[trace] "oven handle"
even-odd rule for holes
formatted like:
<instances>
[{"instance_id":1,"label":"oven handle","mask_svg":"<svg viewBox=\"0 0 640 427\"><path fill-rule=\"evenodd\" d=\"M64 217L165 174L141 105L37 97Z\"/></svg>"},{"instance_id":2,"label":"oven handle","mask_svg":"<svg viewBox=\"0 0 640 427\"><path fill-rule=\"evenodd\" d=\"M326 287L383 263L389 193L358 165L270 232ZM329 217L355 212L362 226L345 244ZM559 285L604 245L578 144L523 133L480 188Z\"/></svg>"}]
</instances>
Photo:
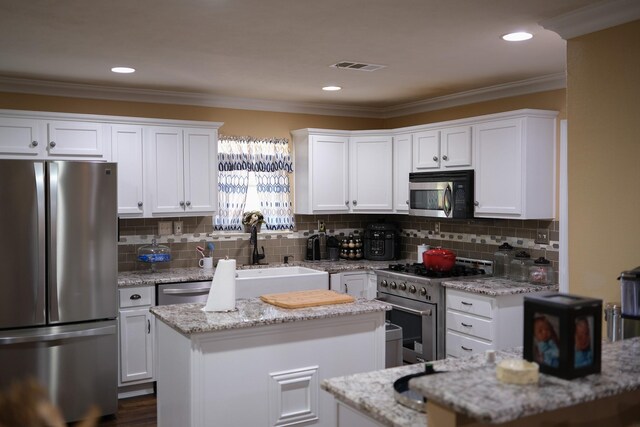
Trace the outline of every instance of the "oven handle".
<instances>
[{"instance_id":1,"label":"oven handle","mask_svg":"<svg viewBox=\"0 0 640 427\"><path fill-rule=\"evenodd\" d=\"M425 317L429 317L432 316L432 311L431 309L423 310L417 310L401 306L401 305L394 304L384 300L385 299L376 298L376 300L383 302L390 305L393 308L398 310Z\"/></svg>"},{"instance_id":2,"label":"oven handle","mask_svg":"<svg viewBox=\"0 0 640 427\"><path fill-rule=\"evenodd\" d=\"M205 288L167 288L162 290L163 295L164 294L201 294L206 293L210 291L210 290L209 286Z\"/></svg>"}]
</instances>

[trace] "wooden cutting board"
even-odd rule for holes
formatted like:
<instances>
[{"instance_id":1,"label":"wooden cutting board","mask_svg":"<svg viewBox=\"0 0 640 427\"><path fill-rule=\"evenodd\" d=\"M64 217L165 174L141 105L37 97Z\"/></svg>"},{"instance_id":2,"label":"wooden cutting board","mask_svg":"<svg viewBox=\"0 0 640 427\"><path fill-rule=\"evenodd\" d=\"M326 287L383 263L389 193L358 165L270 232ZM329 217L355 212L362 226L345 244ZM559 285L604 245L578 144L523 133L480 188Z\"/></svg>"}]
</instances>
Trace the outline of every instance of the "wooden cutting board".
<instances>
[{"instance_id":1,"label":"wooden cutting board","mask_svg":"<svg viewBox=\"0 0 640 427\"><path fill-rule=\"evenodd\" d=\"M261 300L267 303L284 308L300 308L325 305L337 304L354 302L355 298L350 295L340 293L330 290L316 289L318 290L310 290L271 294L267 294L260 296Z\"/></svg>"}]
</instances>

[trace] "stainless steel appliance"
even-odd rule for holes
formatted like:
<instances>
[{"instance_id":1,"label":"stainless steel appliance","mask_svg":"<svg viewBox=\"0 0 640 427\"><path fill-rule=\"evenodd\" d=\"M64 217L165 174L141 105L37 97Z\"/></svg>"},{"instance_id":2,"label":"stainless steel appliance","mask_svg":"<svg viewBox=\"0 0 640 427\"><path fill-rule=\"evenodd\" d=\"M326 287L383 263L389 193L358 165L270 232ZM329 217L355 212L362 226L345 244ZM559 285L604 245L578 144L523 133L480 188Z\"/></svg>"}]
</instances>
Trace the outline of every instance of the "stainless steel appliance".
<instances>
[{"instance_id":1,"label":"stainless steel appliance","mask_svg":"<svg viewBox=\"0 0 640 427\"><path fill-rule=\"evenodd\" d=\"M640 266L632 270L624 271L620 274L621 298L621 308L620 312L622 321L621 322L622 338L625 339L640 336Z\"/></svg>"},{"instance_id":2,"label":"stainless steel appliance","mask_svg":"<svg viewBox=\"0 0 640 427\"><path fill-rule=\"evenodd\" d=\"M462 258L458 258L453 269L448 272L437 272L427 269L422 263L406 264L392 264L386 269L376 270L377 278L377 299L392 304L392 310L387 312L387 320L401 327L403 332L403 362L412 363L430 361L445 358L445 292L440 283L445 280L455 280L461 277L472 277L491 273L491 262Z\"/></svg>"},{"instance_id":3,"label":"stainless steel appliance","mask_svg":"<svg viewBox=\"0 0 640 427\"><path fill-rule=\"evenodd\" d=\"M33 378L47 388L53 404L59 407L67 421L75 421L83 416L91 404L99 405L102 415L115 413L117 409L117 206L116 163L100 163L53 161L0 160L0 222L2 273L0 284L0 387L4 389L14 381Z\"/></svg>"},{"instance_id":4,"label":"stainless steel appliance","mask_svg":"<svg viewBox=\"0 0 640 427\"><path fill-rule=\"evenodd\" d=\"M211 281L200 281L198 282L188 282L165 284L159 285L156 287L157 295L157 305L165 305L189 303L201 303L206 304L209 294L211 285Z\"/></svg>"},{"instance_id":5,"label":"stainless steel appliance","mask_svg":"<svg viewBox=\"0 0 640 427\"><path fill-rule=\"evenodd\" d=\"M306 260L321 260L320 243L320 236L316 234L311 236L307 239L307 243Z\"/></svg>"},{"instance_id":6,"label":"stainless steel appliance","mask_svg":"<svg viewBox=\"0 0 640 427\"><path fill-rule=\"evenodd\" d=\"M370 260L380 260L384 261L397 259L399 255L399 231L395 224L385 223L374 223L367 226L364 232L364 258Z\"/></svg>"},{"instance_id":7,"label":"stainless steel appliance","mask_svg":"<svg viewBox=\"0 0 640 427\"><path fill-rule=\"evenodd\" d=\"M409 173L409 215L429 217L465 219L474 217L474 170L463 170L459 171Z\"/></svg>"}]
</instances>

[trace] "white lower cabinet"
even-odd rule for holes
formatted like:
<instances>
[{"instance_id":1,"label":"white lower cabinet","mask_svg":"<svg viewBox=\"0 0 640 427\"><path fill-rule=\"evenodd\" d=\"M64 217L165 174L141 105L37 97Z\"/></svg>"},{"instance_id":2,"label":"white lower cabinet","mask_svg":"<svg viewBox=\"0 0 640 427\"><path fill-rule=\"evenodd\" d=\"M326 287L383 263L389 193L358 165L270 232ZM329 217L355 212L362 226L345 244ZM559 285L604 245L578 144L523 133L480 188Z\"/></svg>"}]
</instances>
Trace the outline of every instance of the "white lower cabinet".
<instances>
[{"instance_id":1,"label":"white lower cabinet","mask_svg":"<svg viewBox=\"0 0 640 427\"><path fill-rule=\"evenodd\" d=\"M384 425L366 415L361 411L355 409L336 400L338 421L337 423L337 427L380 427Z\"/></svg>"},{"instance_id":2,"label":"white lower cabinet","mask_svg":"<svg viewBox=\"0 0 640 427\"><path fill-rule=\"evenodd\" d=\"M446 357L463 357L478 353L482 353L487 349L497 350L523 345L523 304L524 294L489 296L446 288Z\"/></svg>"},{"instance_id":3,"label":"white lower cabinet","mask_svg":"<svg viewBox=\"0 0 640 427\"><path fill-rule=\"evenodd\" d=\"M330 289L339 292L348 294L358 298L374 299L376 296L376 292L377 286L375 273L371 271L365 272L348 272L331 274L330 279Z\"/></svg>"},{"instance_id":4,"label":"white lower cabinet","mask_svg":"<svg viewBox=\"0 0 640 427\"><path fill-rule=\"evenodd\" d=\"M155 286L125 288L119 289L119 370L120 374L118 384L121 389L119 393L120 397L128 397L153 391L153 381L155 381L155 371L154 367L155 361L155 318L149 311L150 307L155 305ZM138 386L128 390L125 386L134 386Z\"/></svg>"}]
</instances>

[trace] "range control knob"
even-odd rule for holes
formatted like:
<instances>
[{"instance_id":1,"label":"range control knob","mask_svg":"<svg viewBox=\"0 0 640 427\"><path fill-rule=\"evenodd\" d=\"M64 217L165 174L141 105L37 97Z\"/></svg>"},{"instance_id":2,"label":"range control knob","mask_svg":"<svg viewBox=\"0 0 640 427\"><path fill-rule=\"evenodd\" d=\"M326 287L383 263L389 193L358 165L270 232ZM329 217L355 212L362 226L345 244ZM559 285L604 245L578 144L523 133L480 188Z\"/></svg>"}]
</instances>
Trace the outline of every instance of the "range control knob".
<instances>
[{"instance_id":1,"label":"range control knob","mask_svg":"<svg viewBox=\"0 0 640 427\"><path fill-rule=\"evenodd\" d=\"M427 291L425 287L421 287L419 292L421 296L425 296L427 293Z\"/></svg>"},{"instance_id":2,"label":"range control knob","mask_svg":"<svg viewBox=\"0 0 640 427\"><path fill-rule=\"evenodd\" d=\"M402 283L399 285L399 289L403 291L405 291L407 287L406 284L407 283Z\"/></svg>"},{"instance_id":3,"label":"range control knob","mask_svg":"<svg viewBox=\"0 0 640 427\"><path fill-rule=\"evenodd\" d=\"M417 290L415 286L414 285L410 285L409 288L409 292L413 294L415 294Z\"/></svg>"},{"instance_id":4,"label":"range control knob","mask_svg":"<svg viewBox=\"0 0 640 427\"><path fill-rule=\"evenodd\" d=\"M390 284L391 289L394 289L394 291L397 287L397 285L395 281L392 281Z\"/></svg>"},{"instance_id":5,"label":"range control knob","mask_svg":"<svg viewBox=\"0 0 640 427\"><path fill-rule=\"evenodd\" d=\"M381 286L386 288L388 286L388 282L387 281L383 279L380 283Z\"/></svg>"}]
</instances>

